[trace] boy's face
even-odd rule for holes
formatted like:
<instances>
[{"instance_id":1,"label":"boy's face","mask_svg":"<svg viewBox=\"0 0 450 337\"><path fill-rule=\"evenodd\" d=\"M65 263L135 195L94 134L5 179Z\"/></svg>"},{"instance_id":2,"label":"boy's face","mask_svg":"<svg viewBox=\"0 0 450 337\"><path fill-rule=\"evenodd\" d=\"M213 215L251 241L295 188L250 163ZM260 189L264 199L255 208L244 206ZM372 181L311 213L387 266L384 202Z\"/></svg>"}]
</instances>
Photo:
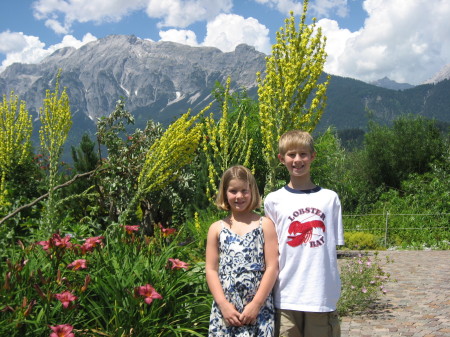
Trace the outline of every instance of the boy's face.
<instances>
[{"instance_id":1,"label":"boy's face","mask_svg":"<svg viewBox=\"0 0 450 337\"><path fill-rule=\"evenodd\" d=\"M279 154L278 157L281 163L285 165L288 170L291 177L302 177L307 175L309 178L310 172L310 168L311 164L315 158L316 154L311 152L310 148L307 146L300 146L300 147L293 149L288 150L284 155Z\"/></svg>"}]
</instances>

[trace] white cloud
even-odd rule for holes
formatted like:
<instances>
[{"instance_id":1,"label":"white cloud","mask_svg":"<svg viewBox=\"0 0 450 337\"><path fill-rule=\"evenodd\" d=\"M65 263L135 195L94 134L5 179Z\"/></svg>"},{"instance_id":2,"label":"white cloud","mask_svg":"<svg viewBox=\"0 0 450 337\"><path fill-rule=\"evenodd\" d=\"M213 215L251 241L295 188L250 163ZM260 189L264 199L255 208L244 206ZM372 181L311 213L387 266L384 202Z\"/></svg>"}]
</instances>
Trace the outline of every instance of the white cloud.
<instances>
[{"instance_id":1,"label":"white cloud","mask_svg":"<svg viewBox=\"0 0 450 337\"><path fill-rule=\"evenodd\" d=\"M58 0L38 0L33 3L33 11L35 18L45 21L46 26L52 29L59 34L67 34L70 30L71 26L75 21L82 22L87 22L91 21L99 23L104 22L118 22L132 11L144 9L149 0Z\"/></svg>"},{"instance_id":2,"label":"white cloud","mask_svg":"<svg viewBox=\"0 0 450 337\"><path fill-rule=\"evenodd\" d=\"M308 12L310 9L312 14L317 16L320 18L329 16L331 12L336 12L336 15L340 17L347 17L349 10L348 12L347 0L314 0L309 3Z\"/></svg>"},{"instance_id":3,"label":"white cloud","mask_svg":"<svg viewBox=\"0 0 450 337\"><path fill-rule=\"evenodd\" d=\"M195 32L194 32L190 30L182 30L170 29L166 31L160 31L159 33L159 37L160 35L162 41L170 41L193 46L198 46L197 39Z\"/></svg>"},{"instance_id":4,"label":"white cloud","mask_svg":"<svg viewBox=\"0 0 450 337\"><path fill-rule=\"evenodd\" d=\"M68 33L70 29L70 25L66 24L64 27L59 21L52 19L47 19L45 22L45 26L49 28L58 34L66 34Z\"/></svg>"},{"instance_id":5,"label":"white cloud","mask_svg":"<svg viewBox=\"0 0 450 337\"><path fill-rule=\"evenodd\" d=\"M372 81L386 76L398 82L407 82L413 84L420 84L442 68L443 64L449 64L450 46L450 19L450 2L442 0L433 0L429 1L421 0L364 0L364 8L368 14L364 27L357 32L351 33L340 28L336 22L324 19L318 22L327 38L327 52L329 56L325 70L333 74L361 79L367 81Z\"/></svg>"},{"instance_id":6,"label":"white cloud","mask_svg":"<svg viewBox=\"0 0 450 337\"><path fill-rule=\"evenodd\" d=\"M292 11L296 14L298 14L302 13L303 6L303 2L301 1L289 0L254 0L255 2L266 5L272 8L274 8L283 14L288 15L289 15L290 11Z\"/></svg>"},{"instance_id":7,"label":"white cloud","mask_svg":"<svg viewBox=\"0 0 450 337\"><path fill-rule=\"evenodd\" d=\"M0 35L0 53L5 53L17 52L22 50L28 45L27 38L23 33L14 32L10 32L8 29L7 31L1 32Z\"/></svg>"},{"instance_id":8,"label":"white cloud","mask_svg":"<svg viewBox=\"0 0 450 337\"><path fill-rule=\"evenodd\" d=\"M323 34L327 36L326 48L328 56L327 57L327 61L325 67L325 71L329 73L337 75L341 73L341 69L339 61L339 57L346 51L346 47L347 41L357 38L360 32L351 32L347 29L340 29L337 21L327 19L323 19L318 22L318 24L322 29Z\"/></svg>"},{"instance_id":9,"label":"white cloud","mask_svg":"<svg viewBox=\"0 0 450 337\"><path fill-rule=\"evenodd\" d=\"M173 27L184 28L198 21L207 21L212 19L221 13L227 13L232 10L233 0L120 0L36 0L33 4L33 12L36 19L45 20L45 25L58 34L68 34L74 22L81 22L79 23L92 22L98 23L107 22L118 22L125 16L134 11L145 10L148 16L155 19L162 19L158 24L159 27Z\"/></svg>"},{"instance_id":10,"label":"white cloud","mask_svg":"<svg viewBox=\"0 0 450 337\"><path fill-rule=\"evenodd\" d=\"M79 40L74 37L75 36L69 35L64 36L62 42L51 46L48 49L50 53L52 53L58 49L66 47L73 47L77 49L86 44L93 41L97 40L97 38L91 34L89 33L88 33L83 36L82 40Z\"/></svg>"},{"instance_id":11,"label":"white cloud","mask_svg":"<svg viewBox=\"0 0 450 337\"><path fill-rule=\"evenodd\" d=\"M218 48L225 52L233 51L237 45L244 43L253 46L258 50L267 54L269 54L271 50L271 45L269 35L269 30L257 20L253 18L248 18L246 19L241 16L233 14L220 14L212 21L208 22L207 27L207 31L205 39L202 45L207 46L213 46Z\"/></svg>"},{"instance_id":12,"label":"white cloud","mask_svg":"<svg viewBox=\"0 0 450 337\"><path fill-rule=\"evenodd\" d=\"M0 67L0 71L2 71L8 66L14 63L23 63L30 64L37 63L58 49L65 47L71 47L78 48L87 43L96 40L96 37L89 33L85 35L81 41L70 35L64 36L62 42L51 46L49 48L45 48L45 44L40 41L38 37L25 35L20 32L18 33L4 32L0 34L0 46L2 46L0 52L5 53L6 57L3 61Z\"/></svg>"},{"instance_id":13,"label":"white cloud","mask_svg":"<svg viewBox=\"0 0 450 337\"><path fill-rule=\"evenodd\" d=\"M167 27L167 26L184 28L195 22L209 20L221 13L230 11L232 7L232 0L163 0L148 0L147 11L148 17L162 19L163 21L159 23L159 27Z\"/></svg>"},{"instance_id":14,"label":"white cloud","mask_svg":"<svg viewBox=\"0 0 450 337\"><path fill-rule=\"evenodd\" d=\"M320 18L329 16L333 13L340 17L345 17L349 14L348 5L348 0L310 0L308 4L308 13ZM290 11L293 11L295 15L299 15L303 13L303 1L295 0L253 0L256 2L268 6L277 10L281 13L285 15L289 15Z\"/></svg>"}]
</instances>

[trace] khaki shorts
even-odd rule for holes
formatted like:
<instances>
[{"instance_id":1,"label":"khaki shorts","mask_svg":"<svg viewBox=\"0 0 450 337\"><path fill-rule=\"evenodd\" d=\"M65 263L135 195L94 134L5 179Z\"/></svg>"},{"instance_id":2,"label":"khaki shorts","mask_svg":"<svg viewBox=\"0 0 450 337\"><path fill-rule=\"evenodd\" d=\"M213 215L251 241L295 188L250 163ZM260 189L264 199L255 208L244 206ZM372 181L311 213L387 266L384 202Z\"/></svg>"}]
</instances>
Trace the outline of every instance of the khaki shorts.
<instances>
[{"instance_id":1,"label":"khaki shorts","mask_svg":"<svg viewBox=\"0 0 450 337\"><path fill-rule=\"evenodd\" d=\"M277 309L275 323L276 337L341 337L339 319L336 311L330 312L307 312L288 310L281 310Z\"/></svg>"}]
</instances>

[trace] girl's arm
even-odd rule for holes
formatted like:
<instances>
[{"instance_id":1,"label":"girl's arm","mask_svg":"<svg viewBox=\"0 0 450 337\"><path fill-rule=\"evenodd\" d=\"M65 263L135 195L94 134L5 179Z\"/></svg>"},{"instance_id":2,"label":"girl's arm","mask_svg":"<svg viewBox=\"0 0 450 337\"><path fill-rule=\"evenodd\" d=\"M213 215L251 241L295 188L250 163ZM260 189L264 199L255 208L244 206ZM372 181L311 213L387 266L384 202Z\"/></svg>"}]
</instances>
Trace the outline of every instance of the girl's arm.
<instances>
[{"instance_id":1,"label":"girl's arm","mask_svg":"<svg viewBox=\"0 0 450 337\"><path fill-rule=\"evenodd\" d=\"M217 304L227 324L234 326L243 326L239 319L240 314L236 309L234 305L227 300L224 293L218 276L219 258L218 235L220 231L220 222L216 222L211 225L207 235L206 258L206 262L205 266L207 283L215 301Z\"/></svg>"},{"instance_id":2,"label":"girl's arm","mask_svg":"<svg viewBox=\"0 0 450 337\"><path fill-rule=\"evenodd\" d=\"M266 268L259 287L252 301L247 304L240 316L240 321L244 324L254 324L261 308L265 302L267 297L272 290L278 275L278 241L274 223L269 218L264 217L262 222L264 237L264 255Z\"/></svg>"}]
</instances>

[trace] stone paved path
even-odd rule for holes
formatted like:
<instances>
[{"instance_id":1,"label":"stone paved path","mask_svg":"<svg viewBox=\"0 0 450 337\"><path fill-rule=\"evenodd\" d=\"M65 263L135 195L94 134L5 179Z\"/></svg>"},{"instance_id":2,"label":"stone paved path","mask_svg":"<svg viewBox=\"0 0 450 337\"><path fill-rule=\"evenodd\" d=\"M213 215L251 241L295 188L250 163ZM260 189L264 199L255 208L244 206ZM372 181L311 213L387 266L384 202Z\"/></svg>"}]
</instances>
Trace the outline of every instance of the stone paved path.
<instances>
[{"instance_id":1,"label":"stone paved path","mask_svg":"<svg viewBox=\"0 0 450 337\"><path fill-rule=\"evenodd\" d=\"M388 292L381 300L380 307L373 313L361 316L343 317L341 325L342 337L382 337L399 336L422 337L450 337L450 250L446 251L383 251L379 253L380 260L385 261L384 256L389 255L395 262L385 265L384 270L391 274L391 280L396 278L397 282L388 282L386 288Z\"/></svg>"}]
</instances>

